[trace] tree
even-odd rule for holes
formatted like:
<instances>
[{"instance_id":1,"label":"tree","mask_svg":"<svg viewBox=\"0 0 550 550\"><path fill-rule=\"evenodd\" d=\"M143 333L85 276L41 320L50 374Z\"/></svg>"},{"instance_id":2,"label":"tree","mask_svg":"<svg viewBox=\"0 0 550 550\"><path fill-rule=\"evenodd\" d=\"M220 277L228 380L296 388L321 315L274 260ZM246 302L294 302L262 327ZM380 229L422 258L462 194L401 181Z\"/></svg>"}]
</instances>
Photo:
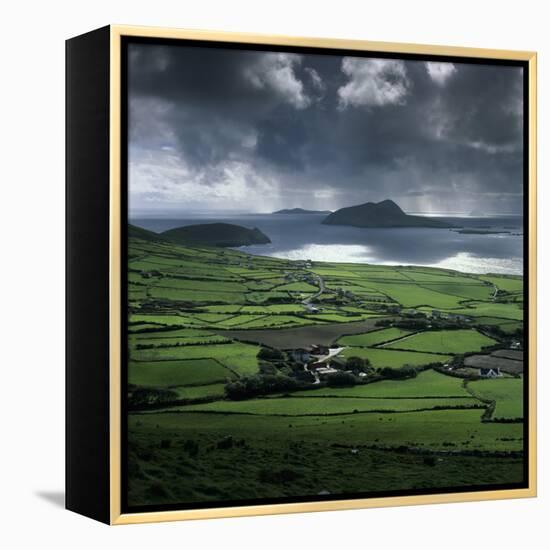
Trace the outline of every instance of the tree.
<instances>
[{"instance_id":1,"label":"tree","mask_svg":"<svg viewBox=\"0 0 550 550\"><path fill-rule=\"evenodd\" d=\"M271 348L263 347L258 351L257 358L270 361L271 360L283 360L284 358L283 353L279 350Z\"/></svg>"},{"instance_id":2,"label":"tree","mask_svg":"<svg viewBox=\"0 0 550 550\"><path fill-rule=\"evenodd\" d=\"M400 379L413 378L417 376L417 372L415 368L410 366L406 365L400 368L384 367L378 371L383 378L392 379Z\"/></svg>"},{"instance_id":3,"label":"tree","mask_svg":"<svg viewBox=\"0 0 550 550\"><path fill-rule=\"evenodd\" d=\"M273 375L277 374L277 370L276 366L271 363L260 363L259 368L260 373L266 375Z\"/></svg>"},{"instance_id":4,"label":"tree","mask_svg":"<svg viewBox=\"0 0 550 550\"><path fill-rule=\"evenodd\" d=\"M329 387L333 387L354 386L357 381L354 375L347 372L340 371L327 376L326 380Z\"/></svg>"},{"instance_id":5,"label":"tree","mask_svg":"<svg viewBox=\"0 0 550 550\"><path fill-rule=\"evenodd\" d=\"M371 371L370 362L368 359L355 356L347 358L346 365L347 369L352 371L356 373L363 372L367 373Z\"/></svg>"},{"instance_id":6,"label":"tree","mask_svg":"<svg viewBox=\"0 0 550 550\"><path fill-rule=\"evenodd\" d=\"M300 387L299 383L294 379L283 375L259 374L247 377L243 377L233 382L228 383L225 387L225 393L228 398L234 400L242 400L272 393L292 391Z\"/></svg>"}]
</instances>

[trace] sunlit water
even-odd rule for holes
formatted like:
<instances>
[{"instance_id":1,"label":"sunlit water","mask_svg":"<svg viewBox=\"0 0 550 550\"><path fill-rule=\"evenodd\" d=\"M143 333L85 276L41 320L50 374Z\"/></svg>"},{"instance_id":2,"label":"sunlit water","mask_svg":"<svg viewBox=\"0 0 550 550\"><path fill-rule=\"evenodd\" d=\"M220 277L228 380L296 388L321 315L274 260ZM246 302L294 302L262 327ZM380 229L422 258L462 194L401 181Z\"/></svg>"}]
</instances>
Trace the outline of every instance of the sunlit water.
<instances>
[{"instance_id":1,"label":"sunlit water","mask_svg":"<svg viewBox=\"0 0 550 550\"><path fill-rule=\"evenodd\" d=\"M494 273L523 274L523 221L521 217L464 218L445 218L456 226L483 230L510 231L502 234L461 234L448 229L420 228L361 228L321 225L324 216L310 215L284 215L248 215L217 217L187 216L179 219L143 218L130 220L137 225L158 232L180 226L201 223L223 222L258 228L272 240L271 244L243 247L239 248L249 253L295 260L306 259L317 261L395 265L414 265L445 268L472 273Z\"/></svg>"}]
</instances>

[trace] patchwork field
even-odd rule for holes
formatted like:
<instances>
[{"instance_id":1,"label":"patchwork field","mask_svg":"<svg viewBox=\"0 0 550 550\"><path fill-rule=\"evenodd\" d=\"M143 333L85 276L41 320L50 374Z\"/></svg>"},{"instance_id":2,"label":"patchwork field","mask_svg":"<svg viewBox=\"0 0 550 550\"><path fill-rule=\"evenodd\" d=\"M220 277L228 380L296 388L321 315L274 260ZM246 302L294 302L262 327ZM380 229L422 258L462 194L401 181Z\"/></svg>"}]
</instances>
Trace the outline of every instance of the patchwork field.
<instances>
[{"instance_id":1,"label":"patchwork field","mask_svg":"<svg viewBox=\"0 0 550 550\"><path fill-rule=\"evenodd\" d=\"M404 351L375 348L348 347L343 351L342 356L347 358L352 357L358 357L368 359L371 365L376 368L389 367L399 368L407 365L412 366L417 366L426 365L434 363L444 363L451 359L449 355L426 353L411 351Z\"/></svg>"},{"instance_id":2,"label":"patchwork field","mask_svg":"<svg viewBox=\"0 0 550 550\"><path fill-rule=\"evenodd\" d=\"M523 379L509 378L500 379L482 380L471 382L470 386L475 393L486 399L495 400L496 406L493 415L498 418L511 419L523 417Z\"/></svg>"},{"instance_id":3,"label":"patchwork field","mask_svg":"<svg viewBox=\"0 0 550 550\"><path fill-rule=\"evenodd\" d=\"M493 339L486 336L473 329L468 330L436 331L425 332L400 339L399 341L388 343L383 347L387 348L400 349L416 351L442 353L450 353L454 354L475 351L479 351L485 347L490 346L496 343Z\"/></svg>"},{"instance_id":4,"label":"patchwork field","mask_svg":"<svg viewBox=\"0 0 550 550\"><path fill-rule=\"evenodd\" d=\"M426 370L418 374L415 378L406 380L383 380L375 383L351 387L339 388L323 388L293 393L294 396L322 396L380 398L400 398L451 397L471 397L464 388L464 384L462 379L441 374L433 370Z\"/></svg>"},{"instance_id":5,"label":"patchwork field","mask_svg":"<svg viewBox=\"0 0 550 550\"><path fill-rule=\"evenodd\" d=\"M484 379L481 372L487 360L495 367L522 364L523 325L522 278L467 274L440 269L296 261L248 255L237 250L186 246L133 238L129 242L128 287L128 481L130 506L312 495L322 494L376 493L381 491L521 483L523 474L523 381L521 371L507 372L508 378Z\"/></svg>"},{"instance_id":6,"label":"patchwork field","mask_svg":"<svg viewBox=\"0 0 550 550\"><path fill-rule=\"evenodd\" d=\"M411 334L411 331L393 327L386 329L378 330L368 333L349 336L346 336L338 340L338 344L346 346L357 346L370 347L379 344L383 344Z\"/></svg>"}]
</instances>

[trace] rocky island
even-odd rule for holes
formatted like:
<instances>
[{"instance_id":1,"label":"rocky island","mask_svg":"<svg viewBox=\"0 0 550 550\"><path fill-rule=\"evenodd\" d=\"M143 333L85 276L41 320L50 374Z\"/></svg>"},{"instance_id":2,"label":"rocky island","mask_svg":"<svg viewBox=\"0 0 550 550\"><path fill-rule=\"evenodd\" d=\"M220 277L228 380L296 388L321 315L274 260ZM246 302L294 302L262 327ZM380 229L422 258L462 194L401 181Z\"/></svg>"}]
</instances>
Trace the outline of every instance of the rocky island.
<instances>
[{"instance_id":1,"label":"rocky island","mask_svg":"<svg viewBox=\"0 0 550 550\"><path fill-rule=\"evenodd\" d=\"M368 228L422 227L439 228L449 228L453 227L451 224L434 218L406 214L393 200L385 200L378 203L369 202L359 205L342 208L332 213L325 218L322 223L326 225L341 225Z\"/></svg>"},{"instance_id":2,"label":"rocky island","mask_svg":"<svg viewBox=\"0 0 550 550\"><path fill-rule=\"evenodd\" d=\"M233 247L263 244L268 244L272 241L262 231L257 228L250 229L239 225L224 223L209 223L185 226L169 230L159 234L163 237L175 243L185 245L200 245L222 247Z\"/></svg>"}]
</instances>

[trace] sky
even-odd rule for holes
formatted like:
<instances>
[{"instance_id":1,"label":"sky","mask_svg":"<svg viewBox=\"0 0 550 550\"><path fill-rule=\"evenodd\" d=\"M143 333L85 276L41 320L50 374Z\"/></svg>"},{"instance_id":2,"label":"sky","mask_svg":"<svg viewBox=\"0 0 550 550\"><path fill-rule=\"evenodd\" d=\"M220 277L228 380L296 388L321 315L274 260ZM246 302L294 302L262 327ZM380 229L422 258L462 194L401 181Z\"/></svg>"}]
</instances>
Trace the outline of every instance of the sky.
<instances>
[{"instance_id":1,"label":"sky","mask_svg":"<svg viewBox=\"0 0 550 550\"><path fill-rule=\"evenodd\" d=\"M164 213L269 212L283 208L334 209L370 201L395 200L406 212L485 214L520 213L523 194L523 75L521 67L309 54L131 43L128 52L129 156L129 215Z\"/></svg>"}]
</instances>

